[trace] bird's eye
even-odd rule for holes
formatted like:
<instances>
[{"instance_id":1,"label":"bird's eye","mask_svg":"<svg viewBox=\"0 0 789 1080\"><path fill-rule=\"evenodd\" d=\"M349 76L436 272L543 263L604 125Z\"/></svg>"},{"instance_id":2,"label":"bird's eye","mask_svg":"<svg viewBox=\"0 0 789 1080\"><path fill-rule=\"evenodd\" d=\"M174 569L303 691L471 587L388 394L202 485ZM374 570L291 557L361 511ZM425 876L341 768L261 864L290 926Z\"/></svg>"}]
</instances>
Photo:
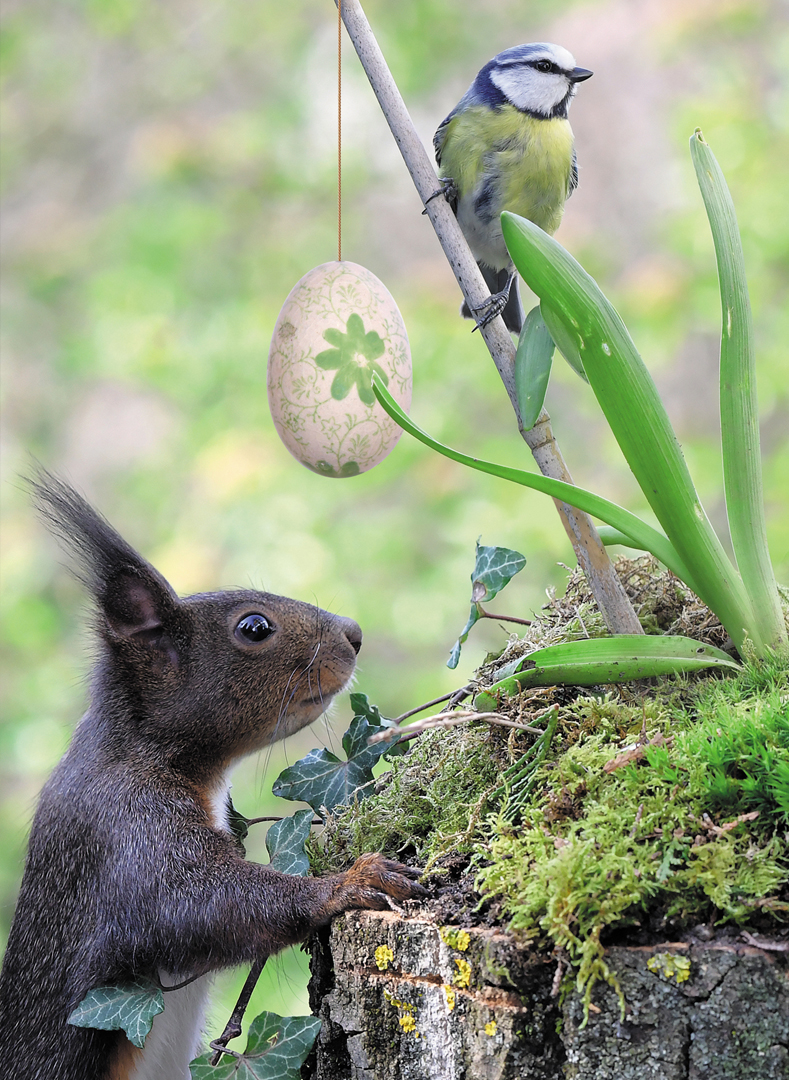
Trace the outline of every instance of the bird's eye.
<instances>
[{"instance_id":1,"label":"bird's eye","mask_svg":"<svg viewBox=\"0 0 789 1080\"><path fill-rule=\"evenodd\" d=\"M274 628L265 617L257 613L253 613L245 616L239 621L235 629L236 637L248 644L256 644L261 642L274 632Z\"/></svg>"},{"instance_id":2,"label":"bird's eye","mask_svg":"<svg viewBox=\"0 0 789 1080\"><path fill-rule=\"evenodd\" d=\"M549 61L545 60L541 60L536 62L535 66L537 70L547 73L554 71L554 65Z\"/></svg>"}]
</instances>

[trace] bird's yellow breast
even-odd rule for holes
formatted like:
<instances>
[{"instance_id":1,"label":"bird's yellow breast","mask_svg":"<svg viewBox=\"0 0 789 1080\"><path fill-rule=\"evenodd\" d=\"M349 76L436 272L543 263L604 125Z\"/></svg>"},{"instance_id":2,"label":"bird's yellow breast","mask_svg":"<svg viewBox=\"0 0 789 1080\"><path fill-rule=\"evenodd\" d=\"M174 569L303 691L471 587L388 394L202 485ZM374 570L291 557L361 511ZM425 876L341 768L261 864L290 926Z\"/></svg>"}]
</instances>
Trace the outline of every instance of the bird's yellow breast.
<instances>
[{"instance_id":1,"label":"bird's yellow breast","mask_svg":"<svg viewBox=\"0 0 789 1080\"><path fill-rule=\"evenodd\" d=\"M449 122L441 151L441 172L455 181L461 200L474 199L482 212L484 203L479 196L485 191L492 217L505 209L530 219L547 232L553 233L560 223L568 190L572 166L573 134L567 119L535 119L508 105L495 110L480 106L470 108L457 115Z\"/></svg>"}]
</instances>

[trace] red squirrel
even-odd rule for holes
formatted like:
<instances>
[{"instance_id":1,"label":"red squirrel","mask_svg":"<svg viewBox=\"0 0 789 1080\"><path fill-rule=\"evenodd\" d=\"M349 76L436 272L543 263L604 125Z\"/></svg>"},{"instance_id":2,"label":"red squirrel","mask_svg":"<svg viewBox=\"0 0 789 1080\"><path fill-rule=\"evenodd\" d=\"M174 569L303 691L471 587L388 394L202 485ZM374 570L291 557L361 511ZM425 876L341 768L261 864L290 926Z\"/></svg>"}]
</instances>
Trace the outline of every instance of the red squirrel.
<instances>
[{"instance_id":1,"label":"red squirrel","mask_svg":"<svg viewBox=\"0 0 789 1080\"><path fill-rule=\"evenodd\" d=\"M100 653L93 672L89 709L77 727L68 750L43 788L33 823L23 879L0 978L0 1063L24 1080L188 1080L188 1061L198 1053L208 980L202 977L169 994L142 1051L122 1033L70 1026L66 1018L92 988L148 977L168 985L268 956L298 941L349 908L386 908L389 897L399 901L424 894L418 872L375 854L362 855L348 872L320 878L290 876L246 860L229 826L228 770L243 757L313 722L351 679L363 636L357 623L302 602L252 590L214 592L179 598L167 581L67 484L44 472L31 484L37 508L77 560L95 604Z\"/></svg>"}]
</instances>

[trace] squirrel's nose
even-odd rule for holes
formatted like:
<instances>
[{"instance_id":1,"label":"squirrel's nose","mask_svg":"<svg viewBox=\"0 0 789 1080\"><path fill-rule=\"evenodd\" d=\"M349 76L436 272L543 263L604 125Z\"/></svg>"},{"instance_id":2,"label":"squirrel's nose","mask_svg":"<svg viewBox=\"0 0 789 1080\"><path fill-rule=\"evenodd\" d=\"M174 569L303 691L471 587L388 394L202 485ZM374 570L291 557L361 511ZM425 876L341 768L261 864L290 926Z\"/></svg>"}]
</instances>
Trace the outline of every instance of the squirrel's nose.
<instances>
[{"instance_id":1,"label":"squirrel's nose","mask_svg":"<svg viewBox=\"0 0 789 1080\"><path fill-rule=\"evenodd\" d=\"M344 617L339 617L340 628L357 655L361 648L363 636L362 631L358 624L352 619Z\"/></svg>"}]
</instances>

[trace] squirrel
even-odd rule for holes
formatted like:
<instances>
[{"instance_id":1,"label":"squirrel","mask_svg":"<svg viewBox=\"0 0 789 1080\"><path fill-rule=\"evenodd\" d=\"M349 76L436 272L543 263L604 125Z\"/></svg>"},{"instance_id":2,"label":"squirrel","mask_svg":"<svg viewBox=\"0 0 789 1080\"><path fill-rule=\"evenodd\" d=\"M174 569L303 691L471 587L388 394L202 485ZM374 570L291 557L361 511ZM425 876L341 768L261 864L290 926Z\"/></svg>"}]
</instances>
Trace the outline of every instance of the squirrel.
<instances>
[{"instance_id":1,"label":"squirrel","mask_svg":"<svg viewBox=\"0 0 789 1080\"><path fill-rule=\"evenodd\" d=\"M76 559L95 604L100 653L92 674L89 708L76 729L68 750L44 786L32 826L24 874L0 978L0 1060L20 1078L46 1080L189 1080L188 1063L198 1051L211 971L260 960L299 941L343 911L356 908L384 909L390 897L398 901L425 895L417 871L373 853L361 856L347 872L317 878L292 876L246 860L229 824L228 771L238 760L312 723L351 679L363 638L357 623L303 602L252 590L212 592L179 598L164 577L126 542L72 487L44 471L30 483L38 510ZM67 1017L93 987L127 983L142 976L169 985L195 980L168 994L143 1049L136 1049L123 1032L69 1026Z\"/></svg>"}]
</instances>

